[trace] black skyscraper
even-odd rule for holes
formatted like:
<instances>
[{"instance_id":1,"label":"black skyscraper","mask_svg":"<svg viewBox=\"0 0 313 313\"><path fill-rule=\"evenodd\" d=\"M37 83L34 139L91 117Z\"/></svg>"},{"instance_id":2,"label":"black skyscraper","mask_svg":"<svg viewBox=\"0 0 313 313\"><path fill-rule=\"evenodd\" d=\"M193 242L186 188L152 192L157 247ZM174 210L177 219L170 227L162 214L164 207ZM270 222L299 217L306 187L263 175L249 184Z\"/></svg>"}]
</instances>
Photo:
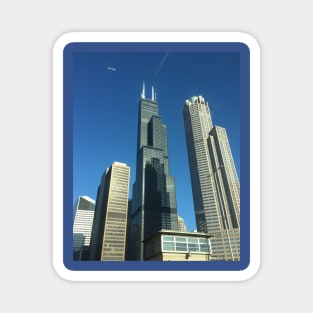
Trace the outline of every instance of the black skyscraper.
<instances>
[{"instance_id":1,"label":"black skyscraper","mask_svg":"<svg viewBox=\"0 0 313 313\"><path fill-rule=\"evenodd\" d=\"M178 220L177 213L175 184L174 177L169 175L168 151L167 146L167 129L158 113L158 104L156 101L154 91L152 86L152 99L145 99L145 87L144 85L139 105L138 128L137 151L136 176L136 180L133 186L133 193L131 219L131 244L129 252L129 259L134 260L144 260L144 247L143 240L154 234L161 229L167 229L178 230Z\"/></svg>"}]
</instances>

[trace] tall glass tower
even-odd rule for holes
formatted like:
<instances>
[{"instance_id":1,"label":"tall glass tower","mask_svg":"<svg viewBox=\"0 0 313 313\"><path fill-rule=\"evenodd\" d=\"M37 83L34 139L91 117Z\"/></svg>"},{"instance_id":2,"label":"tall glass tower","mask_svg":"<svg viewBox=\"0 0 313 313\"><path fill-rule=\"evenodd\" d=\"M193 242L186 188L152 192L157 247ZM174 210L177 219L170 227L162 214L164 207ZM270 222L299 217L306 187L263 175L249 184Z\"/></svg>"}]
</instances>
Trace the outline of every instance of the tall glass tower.
<instances>
[{"instance_id":1,"label":"tall glass tower","mask_svg":"<svg viewBox=\"0 0 313 313\"><path fill-rule=\"evenodd\" d=\"M199 96L195 96L185 101L183 113L191 181L196 222L198 231L214 234L215 238L211 240L213 256L218 260L240 260L240 186L230 147L225 128L213 126L209 108L203 97Z\"/></svg>"},{"instance_id":2,"label":"tall glass tower","mask_svg":"<svg viewBox=\"0 0 313 313\"><path fill-rule=\"evenodd\" d=\"M138 127L137 150L136 173L136 179L133 186L132 201L129 259L134 260L144 260L145 256L144 249L144 240L153 235L162 229L167 229L178 230L178 222L176 202L176 194L174 177L169 175L168 149L167 142L167 129L158 113L158 105L153 87L151 100L145 98L145 86L144 84L139 104Z\"/></svg>"}]
</instances>

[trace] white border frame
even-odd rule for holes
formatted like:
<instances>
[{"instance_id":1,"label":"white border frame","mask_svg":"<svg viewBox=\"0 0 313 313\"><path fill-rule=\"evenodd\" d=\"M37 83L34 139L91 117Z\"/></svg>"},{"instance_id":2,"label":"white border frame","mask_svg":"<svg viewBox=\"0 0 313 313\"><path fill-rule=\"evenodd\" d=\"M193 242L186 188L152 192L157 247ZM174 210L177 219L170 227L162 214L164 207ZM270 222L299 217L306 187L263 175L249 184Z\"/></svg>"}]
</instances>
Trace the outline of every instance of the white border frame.
<instances>
[{"instance_id":1,"label":"white border frame","mask_svg":"<svg viewBox=\"0 0 313 313\"><path fill-rule=\"evenodd\" d=\"M72 281L200 281L240 281L249 279L256 274L260 265L260 137L260 48L258 43L252 36L242 32L73 32L62 35L55 43L53 49L53 267L62 278ZM66 45L77 42L238 42L246 44L250 50L250 264L245 270L237 271L128 271L73 271L66 268L63 262L63 51Z\"/></svg>"}]
</instances>

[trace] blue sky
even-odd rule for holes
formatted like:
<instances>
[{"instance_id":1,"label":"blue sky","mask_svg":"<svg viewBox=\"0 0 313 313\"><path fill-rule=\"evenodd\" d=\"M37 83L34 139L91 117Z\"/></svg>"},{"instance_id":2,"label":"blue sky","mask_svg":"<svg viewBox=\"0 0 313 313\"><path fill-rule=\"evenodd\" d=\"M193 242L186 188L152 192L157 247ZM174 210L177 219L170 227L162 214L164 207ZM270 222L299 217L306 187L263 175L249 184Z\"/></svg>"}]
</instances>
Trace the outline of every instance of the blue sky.
<instances>
[{"instance_id":1,"label":"blue sky","mask_svg":"<svg viewBox=\"0 0 313 313\"><path fill-rule=\"evenodd\" d=\"M202 95L209 104L213 124L226 128L239 179L240 175L240 66L239 53L225 52L117 52L91 52L75 52L73 59L73 204L79 196L86 195L96 200L97 190L104 170L115 161L126 163L131 167L131 177L129 193L130 198L135 177L138 112L138 106L144 80L146 88L146 98L151 98L151 88L153 84L156 95L156 99L159 105L159 114L168 130L168 142L170 174L175 177L178 214L185 220L188 230L196 229L184 128L182 112L185 100L196 95ZM117 71L111 71L106 68L113 67Z\"/></svg>"}]
</instances>

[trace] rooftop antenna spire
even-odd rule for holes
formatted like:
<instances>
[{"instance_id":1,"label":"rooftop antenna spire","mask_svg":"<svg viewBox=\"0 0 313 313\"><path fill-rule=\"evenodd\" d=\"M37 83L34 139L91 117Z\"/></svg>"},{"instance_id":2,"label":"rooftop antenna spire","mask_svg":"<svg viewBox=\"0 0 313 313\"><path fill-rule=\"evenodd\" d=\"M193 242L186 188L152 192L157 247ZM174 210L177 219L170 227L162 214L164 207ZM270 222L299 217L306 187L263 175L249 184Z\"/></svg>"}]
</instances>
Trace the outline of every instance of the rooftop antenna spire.
<instances>
[{"instance_id":1,"label":"rooftop antenna spire","mask_svg":"<svg viewBox=\"0 0 313 313\"><path fill-rule=\"evenodd\" d=\"M152 85L152 101L156 101L154 99L154 87Z\"/></svg>"},{"instance_id":2,"label":"rooftop antenna spire","mask_svg":"<svg viewBox=\"0 0 313 313\"><path fill-rule=\"evenodd\" d=\"M141 95L141 98L144 99L145 97L145 81L143 81L143 87Z\"/></svg>"}]
</instances>

